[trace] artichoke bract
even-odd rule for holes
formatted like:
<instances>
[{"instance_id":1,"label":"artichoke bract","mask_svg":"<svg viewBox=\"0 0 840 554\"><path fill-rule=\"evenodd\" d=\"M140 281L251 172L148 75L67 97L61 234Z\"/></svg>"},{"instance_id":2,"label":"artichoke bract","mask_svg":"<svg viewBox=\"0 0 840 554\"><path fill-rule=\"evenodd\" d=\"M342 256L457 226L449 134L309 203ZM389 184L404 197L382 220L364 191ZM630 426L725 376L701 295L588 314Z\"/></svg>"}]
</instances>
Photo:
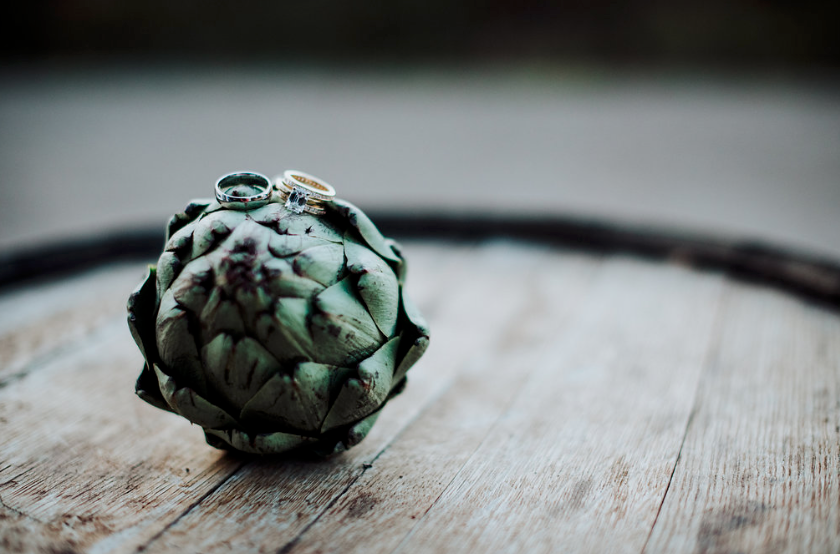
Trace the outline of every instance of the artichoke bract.
<instances>
[{"instance_id":1,"label":"artichoke bract","mask_svg":"<svg viewBox=\"0 0 840 554\"><path fill-rule=\"evenodd\" d=\"M384 237L362 211L341 199L327 203L325 215L297 214L274 202L248 212L229 209L212 200L197 200L169 221L163 254L128 300L129 328L146 361L135 390L142 399L159 408L176 413L203 428L210 446L263 454L305 449L325 455L351 448L366 436L387 400L402 389L408 369L421 357L429 342L429 331L422 317L403 292L406 264L397 243Z\"/></svg>"}]
</instances>

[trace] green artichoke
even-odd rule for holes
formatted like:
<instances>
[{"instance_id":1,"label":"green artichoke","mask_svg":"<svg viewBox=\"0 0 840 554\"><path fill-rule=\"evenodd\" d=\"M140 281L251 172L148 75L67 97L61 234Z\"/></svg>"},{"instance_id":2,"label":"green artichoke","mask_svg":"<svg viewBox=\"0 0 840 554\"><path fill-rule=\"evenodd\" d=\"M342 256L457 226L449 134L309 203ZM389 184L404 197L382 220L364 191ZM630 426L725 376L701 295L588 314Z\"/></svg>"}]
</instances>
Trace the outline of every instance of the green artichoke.
<instances>
[{"instance_id":1,"label":"green artichoke","mask_svg":"<svg viewBox=\"0 0 840 554\"><path fill-rule=\"evenodd\" d=\"M265 454L303 448L325 455L352 447L366 436L387 400L402 389L408 369L421 357L429 342L429 331L422 317L403 293L406 266L397 243L382 236L368 217L356 207L339 199L328 203L326 215L295 214L275 202L247 212L228 209L213 201L195 201L169 221L164 252L128 301L128 326L146 361L135 390L143 400L162 409L176 413L203 427L208 444L216 447Z\"/></svg>"}]
</instances>

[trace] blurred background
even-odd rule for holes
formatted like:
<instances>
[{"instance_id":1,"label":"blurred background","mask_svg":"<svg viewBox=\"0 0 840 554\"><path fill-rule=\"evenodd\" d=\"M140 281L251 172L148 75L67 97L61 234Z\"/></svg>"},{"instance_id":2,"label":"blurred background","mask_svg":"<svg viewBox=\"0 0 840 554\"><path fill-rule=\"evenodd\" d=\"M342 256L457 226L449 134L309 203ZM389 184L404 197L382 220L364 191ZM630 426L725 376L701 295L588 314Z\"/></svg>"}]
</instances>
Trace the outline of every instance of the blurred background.
<instances>
[{"instance_id":1,"label":"blurred background","mask_svg":"<svg viewBox=\"0 0 840 554\"><path fill-rule=\"evenodd\" d=\"M272 176L290 167L312 173L334 184L341 196L367 210L397 214L491 214L521 218L548 216L758 241L840 261L840 8L836 3L809 1L712 0L547 2L499 0L491 1L297 2L38 0L10 4L2 21L0 72L0 254L133 230L162 229L167 218L194 197L210 197L217 176L244 168Z\"/></svg>"}]
</instances>

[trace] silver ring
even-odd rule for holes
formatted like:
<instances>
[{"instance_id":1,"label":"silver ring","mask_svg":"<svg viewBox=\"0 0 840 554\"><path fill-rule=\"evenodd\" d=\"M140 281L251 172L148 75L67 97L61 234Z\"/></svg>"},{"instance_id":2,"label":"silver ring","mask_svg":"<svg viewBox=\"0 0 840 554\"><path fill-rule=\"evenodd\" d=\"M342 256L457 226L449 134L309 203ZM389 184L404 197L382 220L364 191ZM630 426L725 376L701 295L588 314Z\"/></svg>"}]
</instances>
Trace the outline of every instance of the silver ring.
<instances>
[{"instance_id":1,"label":"silver ring","mask_svg":"<svg viewBox=\"0 0 840 554\"><path fill-rule=\"evenodd\" d=\"M275 180L275 184L280 200L284 203L284 207L288 210L299 214L304 212L316 215L326 213L323 204L333 200L335 196L335 189L328 183L312 175L296 170L286 170L282 177L278 176Z\"/></svg>"},{"instance_id":2,"label":"silver ring","mask_svg":"<svg viewBox=\"0 0 840 554\"><path fill-rule=\"evenodd\" d=\"M249 210L258 208L268 204L271 199L272 193L271 181L263 175L255 172L235 172L221 176L215 183L215 196L221 205L228 208L238 210ZM247 185L260 189L259 193L248 196L243 196L228 194L227 191L238 185Z\"/></svg>"}]
</instances>

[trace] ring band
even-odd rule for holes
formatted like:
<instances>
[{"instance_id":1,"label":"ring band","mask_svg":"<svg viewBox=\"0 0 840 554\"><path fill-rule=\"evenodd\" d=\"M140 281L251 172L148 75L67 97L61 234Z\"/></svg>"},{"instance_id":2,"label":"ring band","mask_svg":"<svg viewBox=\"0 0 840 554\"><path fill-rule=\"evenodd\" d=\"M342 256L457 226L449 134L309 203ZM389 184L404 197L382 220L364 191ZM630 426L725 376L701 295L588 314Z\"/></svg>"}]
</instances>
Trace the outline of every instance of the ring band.
<instances>
[{"instance_id":1,"label":"ring band","mask_svg":"<svg viewBox=\"0 0 840 554\"><path fill-rule=\"evenodd\" d=\"M258 208L268 204L271 199L272 191L271 181L263 175L255 172L237 172L224 175L217 180L215 186L215 197L222 206L237 210L248 210ZM260 189L259 193L248 196L242 196L226 193L236 185L245 185Z\"/></svg>"},{"instance_id":2,"label":"ring band","mask_svg":"<svg viewBox=\"0 0 840 554\"><path fill-rule=\"evenodd\" d=\"M286 170L282 177L278 176L275 183L278 194L286 209L298 214L306 212L315 215L320 215L326 212L322 204L333 200L335 196L335 189L328 183L312 175L296 170Z\"/></svg>"}]
</instances>

